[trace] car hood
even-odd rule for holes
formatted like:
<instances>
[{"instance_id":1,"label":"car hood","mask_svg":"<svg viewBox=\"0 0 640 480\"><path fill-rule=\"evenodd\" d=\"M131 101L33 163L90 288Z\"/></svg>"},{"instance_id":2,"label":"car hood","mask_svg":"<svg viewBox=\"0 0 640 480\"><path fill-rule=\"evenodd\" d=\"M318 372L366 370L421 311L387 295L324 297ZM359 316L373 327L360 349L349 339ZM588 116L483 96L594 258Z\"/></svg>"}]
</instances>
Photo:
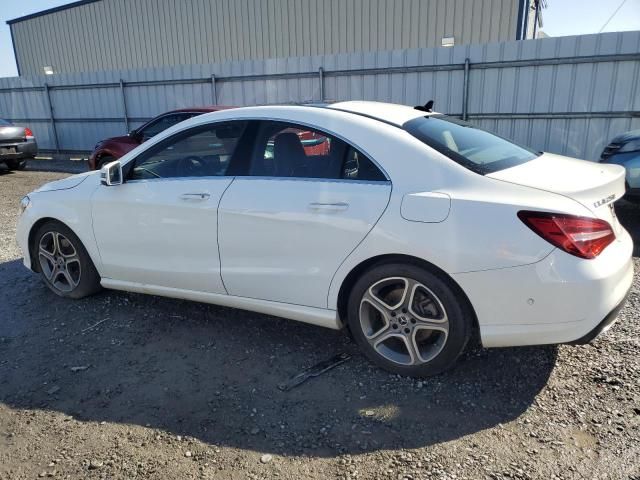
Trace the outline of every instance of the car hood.
<instances>
[{"instance_id":1,"label":"car hood","mask_svg":"<svg viewBox=\"0 0 640 480\"><path fill-rule=\"evenodd\" d=\"M610 143L617 143L615 144L625 143L631 140L634 140L640 138L640 130L632 130L634 131L629 131L619 135L613 138Z\"/></svg>"},{"instance_id":2,"label":"car hood","mask_svg":"<svg viewBox=\"0 0 640 480\"><path fill-rule=\"evenodd\" d=\"M71 189L76 187L79 185L90 176L100 172L85 172L80 174L75 175L59 180L47 183L41 186L41 187L34 191L34 193L47 192L54 191Z\"/></svg>"},{"instance_id":3,"label":"car hood","mask_svg":"<svg viewBox=\"0 0 640 480\"><path fill-rule=\"evenodd\" d=\"M610 217L610 209L605 207L625 194L625 171L623 167L581 160L548 153L544 153L531 161L487 175L489 177L562 195L574 199L586 207L598 217L605 218Z\"/></svg>"}]
</instances>

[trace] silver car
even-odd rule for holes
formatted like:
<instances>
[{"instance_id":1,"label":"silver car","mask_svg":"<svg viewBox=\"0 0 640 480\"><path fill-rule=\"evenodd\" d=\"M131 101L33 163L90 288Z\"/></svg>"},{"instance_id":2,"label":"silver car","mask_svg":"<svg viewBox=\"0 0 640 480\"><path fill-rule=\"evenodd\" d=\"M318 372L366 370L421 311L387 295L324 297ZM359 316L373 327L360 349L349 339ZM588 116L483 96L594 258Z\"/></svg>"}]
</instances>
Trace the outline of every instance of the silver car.
<instances>
[{"instance_id":1,"label":"silver car","mask_svg":"<svg viewBox=\"0 0 640 480\"><path fill-rule=\"evenodd\" d=\"M632 200L640 201L640 130L633 130L614 137L601 154L600 162L604 163L622 165L626 170L626 181L627 197Z\"/></svg>"},{"instance_id":2,"label":"silver car","mask_svg":"<svg viewBox=\"0 0 640 480\"><path fill-rule=\"evenodd\" d=\"M21 170L25 168L27 159L35 157L38 151L36 140L34 135L30 128L26 127L17 126L6 120L0 119L0 163L4 162L10 170Z\"/></svg>"}]
</instances>

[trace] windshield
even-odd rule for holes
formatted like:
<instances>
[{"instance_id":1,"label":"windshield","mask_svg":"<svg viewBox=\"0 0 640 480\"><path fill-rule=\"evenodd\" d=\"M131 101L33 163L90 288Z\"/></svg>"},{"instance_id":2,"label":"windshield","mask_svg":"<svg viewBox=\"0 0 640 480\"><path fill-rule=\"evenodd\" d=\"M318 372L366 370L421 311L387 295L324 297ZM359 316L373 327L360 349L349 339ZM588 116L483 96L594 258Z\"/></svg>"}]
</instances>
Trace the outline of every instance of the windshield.
<instances>
[{"instance_id":1,"label":"windshield","mask_svg":"<svg viewBox=\"0 0 640 480\"><path fill-rule=\"evenodd\" d=\"M537 157L540 153L519 145L460 120L442 115L432 115L414 119L404 124L403 128L412 135L431 147L453 160L476 173L485 174L491 173L527 162Z\"/></svg>"}]
</instances>

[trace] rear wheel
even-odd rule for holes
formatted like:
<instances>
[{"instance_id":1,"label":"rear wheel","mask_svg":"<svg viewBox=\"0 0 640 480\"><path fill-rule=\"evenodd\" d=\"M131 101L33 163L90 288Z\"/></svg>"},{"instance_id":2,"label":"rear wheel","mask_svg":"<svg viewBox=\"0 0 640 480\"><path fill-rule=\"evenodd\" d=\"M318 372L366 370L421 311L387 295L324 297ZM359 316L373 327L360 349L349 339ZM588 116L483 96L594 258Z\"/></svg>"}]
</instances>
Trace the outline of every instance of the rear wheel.
<instances>
[{"instance_id":1,"label":"rear wheel","mask_svg":"<svg viewBox=\"0 0 640 480\"><path fill-rule=\"evenodd\" d=\"M27 162L27 159L22 159L18 160L8 160L5 162L9 170L24 170L26 166Z\"/></svg>"},{"instance_id":2,"label":"rear wheel","mask_svg":"<svg viewBox=\"0 0 640 480\"><path fill-rule=\"evenodd\" d=\"M448 282L428 270L409 264L383 264L369 270L356 282L350 294L348 308L348 324L355 340L368 358L374 363L384 369L397 374L420 377L435 375L451 367L464 349L472 333L472 320L471 316Z\"/></svg>"},{"instance_id":3,"label":"rear wheel","mask_svg":"<svg viewBox=\"0 0 640 480\"><path fill-rule=\"evenodd\" d=\"M78 299L97 292L101 289L99 276L86 250L76 235L67 227L61 223L52 221L46 223L39 228L36 234L34 246L35 250L35 258L45 284L55 293L59 296Z\"/></svg>"}]
</instances>

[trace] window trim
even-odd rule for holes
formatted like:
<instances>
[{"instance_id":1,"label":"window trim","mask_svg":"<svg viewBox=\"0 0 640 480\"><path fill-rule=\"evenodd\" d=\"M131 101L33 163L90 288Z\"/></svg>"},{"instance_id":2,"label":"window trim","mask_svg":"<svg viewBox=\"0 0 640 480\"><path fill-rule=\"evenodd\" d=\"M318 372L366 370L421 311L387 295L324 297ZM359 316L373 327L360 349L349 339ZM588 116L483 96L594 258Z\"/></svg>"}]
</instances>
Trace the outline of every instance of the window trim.
<instances>
[{"instance_id":1,"label":"window trim","mask_svg":"<svg viewBox=\"0 0 640 480\"><path fill-rule=\"evenodd\" d=\"M354 148L371 162L382 174L386 180L369 180L347 179L340 178L336 179L328 179L324 178L299 176L291 177L269 176L257 176L249 174L253 158L250 158L248 163L245 167L244 172L234 176L245 178L275 179L284 180L321 181L321 180L337 182L361 182L368 183L383 184L391 182L389 175L386 171L369 153L353 142L347 139L343 136L334 132L303 121L293 121L289 119L273 118L264 117L262 118L252 118L251 121L280 123L294 127L305 127L326 136L333 137L345 143L348 151L349 147ZM257 140L257 136L253 137L250 151L252 157L256 154ZM258 130L261 126L262 125L258 125Z\"/></svg>"},{"instance_id":2,"label":"window trim","mask_svg":"<svg viewBox=\"0 0 640 480\"><path fill-rule=\"evenodd\" d=\"M246 123L238 141L240 141L246 132L250 121L236 120L226 120L218 122L205 123L193 126L179 131L151 145L146 149L128 161L123 167L123 173L124 183L133 183L151 181L182 180L189 179L222 178L229 178L235 175L197 176L187 176L143 179L132 179L130 176L141 157L154 154L162 150L171 144L199 133L210 129L217 128L226 124L239 122ZM232 162L237 161L235 158L238 148L236 147L231 157L227 171L231 169ZM176 141L176 137L182 137Z\"/></svg>"}]
</instances>

